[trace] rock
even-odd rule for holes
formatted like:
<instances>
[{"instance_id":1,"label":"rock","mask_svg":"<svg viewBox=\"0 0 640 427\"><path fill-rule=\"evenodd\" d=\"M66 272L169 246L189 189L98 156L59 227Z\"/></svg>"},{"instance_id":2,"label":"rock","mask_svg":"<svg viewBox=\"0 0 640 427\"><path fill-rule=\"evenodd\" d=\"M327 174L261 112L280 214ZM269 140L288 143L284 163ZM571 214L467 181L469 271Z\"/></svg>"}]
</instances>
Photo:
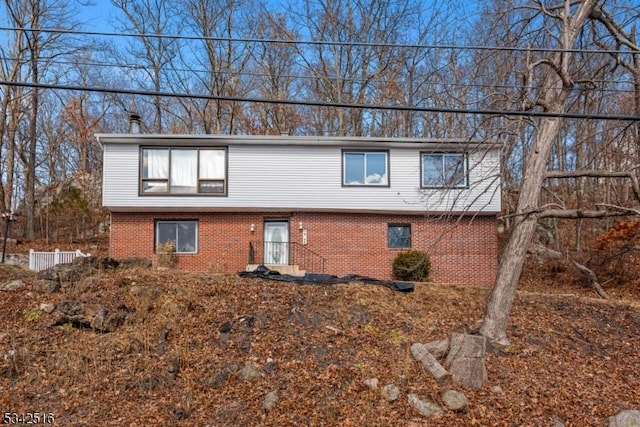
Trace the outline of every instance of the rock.
<instances>
[{"instance_id":1,"label":"rock","mask_svg":"<svg viewBox=\"0 0 640 427\"><path fill-rule=\"evenodd\" d=\"M434 341L424 344L426 349L437 359L443 359L447 354L449 350L449 339L444 339L442 340Z\"/></svg>"},{"instance_id":2,"label":"rock","mask_svg":"<svg viewBox=\"0 0 640 427\"><path fill-rule=\"evenodd\" d=\"M221 369L215 374L208 379L205 383L209 386L214 388L218 388L222 386L228 379L232 373L236 372L240 367L235 363L230 363Z\"/></svg>"},{"instance_id":3,"label":"rock","mask_svg":"<svg viewBox=\"0 0 640 427\"><path fill-rule=\"evenodd\" d=\"M554 417L553 422L553 426L551 427L565 427L565 423L560 418L556 417Z\"/></svg>"},{"instance_id":4,"label":"rock","mask_svg":"<svg viewBox=\"0 0 640 427\"><path fill-rule=\"evenodd\" d=\"M245 381L249 381L257 379L262 377L262 372L251 362L247 362L245 366L241 369L240 374L240 378Z\"/></svg>"},{"instance_id":5,"label":"rock","mask_svg":"<svg viewBox=\"0 0 640 427\"><path fill-rule=\"evenodd\" d=\"M265 363L263 367L263 371L267 374L271 374L277 371L278 368L276 363L271 359L268 359L266 363Z\"/></svg>"},{"instance_id":6,"label":"rock","mask_svg":"<svg viewBox=\"0 0 640 427\"><path fill-rule=\"evenodd\" d=\"M495 385L497 386L491 386L490 390L494 393L499 394L503 393L503 390L501 386Z\"/></svg>"},{"instance_id":7,"label":"rock","mask_svg":"<svg viewBox=\"0 0 640 427\"><path fill-rule=\"evenodd\" d=\"M391 402L397 400L399 397L400 391L398 387L396 385L392 384L387 384L382 388L381 393L384 398L388 401Z\"/></svg>"},{"instance_id":8,"label":"rock","mask_svg":"<svg viewBox=\"0 0 640 427\"><path fill-rule=\"evenodd\" d=\"M640 427L640 411L636 410L623 410L614 416L608 417L608 427Z\"/></svg>"},{"instance_id":9,"label":"rock","mask_svg":"<svg viewBox=\"0 0 640 427\"><path fill-rule=\"evenodd\" d=\"M116 329L123 321L123 316L119 313L110 312L107 308L99 304L82 303L76 300L64 300L57 306L60 316L54 325L62 325L68 323L81 327L90 328L100 332L110 332Z\"/></svg>"},{"instance_id":10,"label":"rock","mask_svg":"<svg viewBox=\"0 0 640 427\"><path fill-rule=\"evenodd\" d=\"M424 368L428 370L437 381L443 381L449 378L449 374L444 368L427 349L425 345L418 343L414 343L411 347L411 352L413 356L417 361L421 362Z\"/></svg>"},{"instance_id":11,"label":"rock","mask_svg":"<svg viewBox=\"0 0 640 427\"><path fill-rule=\"evenodd\" d=\"M108 270L112 270L116 269L119 265L119 261L109 257L98 257L92 256L84 257L76 257L73 261L73 265L82 266L86 268L99 270L100 271Z\"/></svg>"},{"instance_id":12,"label":"rock","mask_svg":"<svg viewBox=\"0 0 640 427\"><path fill-rule=\"evenodd\" d=\"M364 385L368 387L369 389L373 390L377 389L379 380L376 378L368 378L363 381Z\"/></svg>"},{"instance_id":13,"label":"rock","mask_svg":"<svg viewBox=\"0 0 640 427\"><path fill-rule=\"evenodd\" d=\"M269 412L274 408L278 401L278 398L277 391L274 390L266 394L263 400L263 406L262 404L263 409L267 412Z\"/></svg>"},{"instance_id":14,"label":"rock","mask_svg":"<svg viewBox=\"0 0 640 427\"><path fill-rule=\"evenodd\" d=\"M445 364L448 368L454 381L461 386L477 389L481 388L487 380L487 373L485 363L486 344L485 337L480 335L475 335L452 333L450 348Z\"/></svg>"},{"instance_id":15,"label":"rock","mask_svg":"<svg viewBox=\"0 0 640 427\"><path fill-rule=\"evenodd\" d=\"M51 314L54 310L55 312L55 305L52 303L41 303L39 309L40 307L40 310L48 314Z\"/></svg>"},{"instance_id":16,"label":"rock","mask_svg":"<svg viewBox=\"0 0 640 427\"><path fill-rule=\"evenodd\" d=\"M444 412L441 406L434 402L427 400L423 400L419 398L416 394L407 394L408 403L417 410L422 416L428 417L441 414Z\"/></svg>"},{"instance_id":17,"label":"rock","mask_svg":"<svg viewBox=\"0 0 640 427\"><path fill-rule=\"evenodd\" d=\"M40 292L49 293L47 294L59 292L61 288L60 282L56 280L41 279L35 282L36 289L40 291Z\"/></svg>"},{"instance_id":18,"label":"rock","mask_svg":"<svg viewBox=\"0 0 640 427\"><path fill-rule=\"evenodd\" d=\"M465 394L461 392L454 390L447 390L442 394L442 398L445 405L449 410L459 412L464 412L468 409L469 405L469 401Z\"/></svg>"},{"instance_id":19,"label":"rock","mask_svg":"<svg viewBox=\"0 0 640 427\"><path fill-rule=\"evenodd\" d=\"M7 253L5 257L5 264L13 265L21 267L25 269L29 269L29 256L24 254ZM8 243L12 240L15 242L15 239L6 239Z\"/></svg>"},{"instance_id":20,"label":"rock","mask_svg":"<svg viewBox=\"0 0 640 427\"><path fill-rule=\"evenodd\" d=\"M90 271L90 267L84 265L64 264L59 264L37 273L37 278L47 280L56 281L60 283L69 283L78 281L84 276L89 275Z\"/></svg>"},{"instance_id":21,"label":"rock","mask_svg":"<svg viewBox=\"0 0 640 427\"><path fill-rule=\"evenodd\" d=\"M14 291L22 289L26 287L26 285L22 280L16 279L17 280L13 280L0 284L0 291Z\"/></svg>"}]
</instances>

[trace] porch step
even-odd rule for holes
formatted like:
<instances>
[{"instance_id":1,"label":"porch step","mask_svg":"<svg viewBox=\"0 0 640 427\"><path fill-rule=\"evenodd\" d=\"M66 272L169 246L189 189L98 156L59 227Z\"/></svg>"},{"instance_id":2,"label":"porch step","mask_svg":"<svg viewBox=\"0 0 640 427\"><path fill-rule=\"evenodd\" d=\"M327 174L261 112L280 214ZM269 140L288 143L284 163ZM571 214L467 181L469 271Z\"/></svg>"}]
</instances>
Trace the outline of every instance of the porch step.
<instances>
[{"instance_id":1,"label":"porch step","mask_svg":"<svg viewBox=\"0 0 640 427\"><path fill-rule=\"evenodd\" d=\"M264 265L271 270L277 271L283 274L294 276L298 276L301 277L305 275L306 271L300 270L298 265L280 265L268 264ZM246 271L255 271L260 264L248 264L246 267Z\"/></svg>"}]
</instances>

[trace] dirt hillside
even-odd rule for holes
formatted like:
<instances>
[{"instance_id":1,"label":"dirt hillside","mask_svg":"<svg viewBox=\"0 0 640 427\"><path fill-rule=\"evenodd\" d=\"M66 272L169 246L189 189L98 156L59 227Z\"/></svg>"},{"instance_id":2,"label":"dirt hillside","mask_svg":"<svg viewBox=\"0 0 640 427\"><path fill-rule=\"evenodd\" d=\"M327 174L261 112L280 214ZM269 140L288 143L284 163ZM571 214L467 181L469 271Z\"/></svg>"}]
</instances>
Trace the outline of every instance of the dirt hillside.
<instances>
[{"instance_id":1,"label":"dirt hillside","mask_svg":"<svg viewBox=\"0 0 640 427\"><path fill-rule=\"evenodd\" d=\"M56 425L73 426L174 425L197 426L451 426L455 425L510 426L548 426L559 420L568 426L605 425L606 418L624 409L640 409L640 306L629 290L610 290L611 301L596 300L593 291L567 285L528 285L525 281L515 303L509 335L513 345L506 351L487 355L488 382L481 390L461 389L471 402L467 412L449 412L427 419L407 403L407 394L415 393L440 403L442 390L410 353L410 345L447 338L451 333L472 331L482 315L488 289L417 284L414 293L395 292L385 287L358 283L334 285L303 285L232 276L137 268L95 272L55 290L21 269L2 267L0 283L19 280L15 290L0 291L0 407L3 412L53 414ZM101 311L111 322L102 329L61 318L61 309L72 304ZM401 396L391 403L380 395L381 386L395 383ZM278 395L270 411L264 409L266 394ZM379 389L368 388L362 381L378 378Z\"/></svg>"}]
</instances>

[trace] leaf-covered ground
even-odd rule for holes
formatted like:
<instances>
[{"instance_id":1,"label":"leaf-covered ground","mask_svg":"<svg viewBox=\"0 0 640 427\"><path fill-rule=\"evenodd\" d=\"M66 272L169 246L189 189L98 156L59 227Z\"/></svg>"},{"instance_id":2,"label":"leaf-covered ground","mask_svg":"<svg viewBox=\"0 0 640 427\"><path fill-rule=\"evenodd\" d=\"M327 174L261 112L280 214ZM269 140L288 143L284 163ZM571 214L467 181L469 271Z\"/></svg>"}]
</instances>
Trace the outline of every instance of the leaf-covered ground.
<instances>
[{"instance_id":1,"label":"leaf-covered ground","mask_svg":"<svg viewBox=\"0 0 640 427\"><path fill-rule=\"evenodd\" d=\"M358 284L315 286L239 278L234 276L137 269L98 274L78 287L51 294L39 292L34 276L15 269L0 270L0 283L21 275L27 286L22 290L0 293L0 412L53 412L57 425L73 426L174 425L197 426L355 426L552 425L557 418L569 426L604 425L606 418L623 409L640 409L640 306L634 290L609 290L611 301L597 300L593 291L559 283L534 285L525 281L514 305L509 334L512 344L507 352L487 355L488 383L481 390L462 390L472 402L467 413L448 412L437 418L425 419L408 405L406 395L413 392L440 402L438 386L410 354L410 344L441 339L453 333L473 330L482 316L488 289L418 284L414 293L398 293L381 286ZM125 317L116 332L102 333L65 324L53 327L57 314L39 310L42 303L57 304L68 299L101 304ZM401 389L400 399L390 403L362 384L364 379L378 377L381 386L392 382ZM263 373L261 378L244 382L236 369L225 378L223 368L235 363L240 369L249 361ZM275 390L280 398L271 412L262 408L264 395Z\"/></svg>"}]
</instances>

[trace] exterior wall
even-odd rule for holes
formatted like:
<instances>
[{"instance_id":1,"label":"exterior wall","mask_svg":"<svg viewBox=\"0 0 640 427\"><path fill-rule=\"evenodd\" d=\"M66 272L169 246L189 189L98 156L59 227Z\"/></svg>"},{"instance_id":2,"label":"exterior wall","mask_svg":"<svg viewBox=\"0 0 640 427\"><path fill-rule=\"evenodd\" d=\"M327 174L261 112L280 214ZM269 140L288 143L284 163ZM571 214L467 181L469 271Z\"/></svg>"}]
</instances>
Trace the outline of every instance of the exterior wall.
<instances>
[{"instance_id":1,"label":"exterior wall","mask_svg":"<svg viewBox=\"0 0 640 427\"><path fill-rule=\"evenodd\" d=\"M497 237L495 216L457 217L450 219L412 215L288 212L250 213L152 213L112 212L111 227L110 255L115 258L142 257L154 260L154 221L163 219L180 220L198 220L198 254L178 255L176 268L197 271L234 273L244 269L248 263L250 241L262 241L264 219L288 219L290 223L290 241L301 243L302 235L299 224L306 230L308 239L306 248L326 258L325 272L334 275L358 274L384 279L391 279L391 266L394 256L403 249L388 249L387 244L387 227L389 223L411 224L412 249L423 250L430 254L432 265L431 277L433 282L481 285L492 285L497 267ZM251 223L256 225L256 231L249 230Z\"/></svg>"},{"instance_id":2,"label":"exterior wall","mask_svg":"<svg viewBox=\"0 0 640 427\"><path fill-rule=\"evenodd\" d=\"M163 196L139 195L139 179L140 149L138 143L122 144L103 142L104 154L103 205L112 211L167 211L263 211L276 210L301 211L324 210L337 211L416 213L449 211L495 213L500 211L499 151L496 147L469 151L469 188L448 190L420 189L421 152L438 149L438 145L424 143L387 145L364 141L358 145L353 142L336 145L321 143L315 145L259 144L224 145L224 141L216 141L218 146L228 146L228 167L227 172L228 192L227 196ZM389 150L389 186L342 187L342 149L366 150L375 149ZM173 140L167 136L156 140L149 138L139 143L148 146L160 143L168 144ZM207 141L194 140L190 146L206 146ZM464 150L464 146L449 148L449 151Z\"/></svg>"}]
</instances>

